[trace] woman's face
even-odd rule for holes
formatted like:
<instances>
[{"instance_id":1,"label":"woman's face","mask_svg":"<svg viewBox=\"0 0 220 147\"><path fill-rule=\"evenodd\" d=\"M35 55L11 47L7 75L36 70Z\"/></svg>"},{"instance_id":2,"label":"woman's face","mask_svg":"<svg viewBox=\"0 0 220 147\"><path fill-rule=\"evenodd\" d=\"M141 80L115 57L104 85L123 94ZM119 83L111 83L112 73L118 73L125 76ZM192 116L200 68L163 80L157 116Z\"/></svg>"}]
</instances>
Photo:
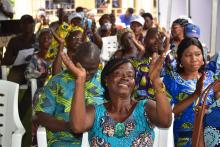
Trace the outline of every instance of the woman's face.
<instances>
[{"instance_id":1,"label":"woman's face","mask_svg":"<svg viewBox=\"0 0 220 147\"><path fill-rule=\"evenodd\" d=\"M123 37L122 40L122 42L121 42L124 49L133 49L135 46L134 41L133 43L132 37L133 37L131 32L127 32L121 37Z\"/></svg>"},{"instance_id":2,"label":"woman's face","mask_svg":"<svg viewBox=\"0 0 220 147\"><path fill-rule=\"evenodd\" d=\"M78 18L73 18L71 21L71 25L72 23L75 27L76 26L82 27L82 19L77 17Z\"/></svg>"},{"instance_id":3,"label":"woman's face","mask_svg":"<svg viewBox=\"0 0 220 147\"><path fill-rule=\"evenodd\" d=\"M106 83L110 96L113 94L124 96L131 96L132 93L135 85L135 74L133 66L129 63L125 63L121 65L115 70L107 76Z\"/></svg>"},{"instance_id":4,"label":"woman's face","mask_svg":"<svg viewBox=\"0 0 220 147\"><path fill-rule=\"evenodd\" d=\"M145 17L145 20L144 29L148 29L152 27L153 23L153 22L149 17Z\"/></svg>"},{"instance_id":5,"label":"woman's face","mask_svg":"<svg viewBox=\"0 0 220 147\"><path fill-rule=\"evenodd\" d=\"M176 38L184 34L184 29L180 24L176 24L176 23L172 25L171 32L173 37Z\"/></svg>"},{"instance_id":6,"label":"woman's face","mask_svg":"<svg viewBox=\"0 0 220 147\"><path fill-rule=\"evenodd\" d=\"M132 22L130 28L131 26L131 28L135 34L135 35L139 35L142 34L143 28L143 27L140 23L136 22Z\"/></svg>"},{"instance_id":7,"label":"woman's face","mask_svg":"<svg viewBox=\"0 0 220 147\"><path fill-rule=\"evenodd\" d=\"M203 64L204 64L203 57L201 49L194 45L192 45L190 46L184 50L184 51L181 58L181 63L183 67L184 71L192 71L190 72L198 71Z\"/></svg>"},{"instance_id":8,"label":"woman's face","mask_svg":"<svg viewBox=\"0 0 220 147\"><path fill-rule=\"evenodd\" d=\"M105 37L110 36L111 32L111 28L112 26L111 22L107 19L102 19L100 27L101 31L101 37Z\"/></svg>"},{"instance_id":9,"label":"woman's face","mask_svg":"<svg viewBox=\"0 0 220 147\"><path fill-rule=\"evenodd\" d=\"M145 46L146 50L147 50L151 53L157 52L157 53L161 54L163 50L163 44L162 39L159 34L160 33L155 33L157 34L152 35L152 37L147 38L145 41Z\"/></svg>"},{"instance_id":10,"label":"woman's face","mask_svg":"<svg viewBox=\"0 0 220 147\"><path fill-rule=\"evenodd\" d=\"M75 33L74 34L72 38L68 38L70 39L66 42L68 51L71 52L75 52L76 48L82 43L82 32L78 31Z\"/></svg>"},{"instance_id":11,"label":"woman's face","mask_svg":"<svg viewBox=\"0 0 220 147\"><path fill-rule=\"evenodd\" d=\"M43 34L39 36L39 43L40 47L47 49L49 49L50 46L52 41L52 37L50 33L43 33Z\"/></svg>"}]
</instances>

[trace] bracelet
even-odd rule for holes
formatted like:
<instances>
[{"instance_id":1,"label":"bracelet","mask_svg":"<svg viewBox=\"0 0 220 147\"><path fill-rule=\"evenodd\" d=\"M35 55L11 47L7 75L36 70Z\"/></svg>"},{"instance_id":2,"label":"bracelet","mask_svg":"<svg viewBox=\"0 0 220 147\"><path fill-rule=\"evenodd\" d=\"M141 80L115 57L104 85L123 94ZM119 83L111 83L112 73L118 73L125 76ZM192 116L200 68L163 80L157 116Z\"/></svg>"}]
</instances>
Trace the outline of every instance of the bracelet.
<instances>
[{"instance_id":1,"label":"bracelet","mask_svg":"<svg viewBox=\"0 0 220 147\"><path fill-rule=\"evenodd\" d=\"M157 94L161 94L166 93L166 89L164 84L162 82L161 86L162 87L158 89L154 89L154 93Z\"/></svg>"}]
</instances>

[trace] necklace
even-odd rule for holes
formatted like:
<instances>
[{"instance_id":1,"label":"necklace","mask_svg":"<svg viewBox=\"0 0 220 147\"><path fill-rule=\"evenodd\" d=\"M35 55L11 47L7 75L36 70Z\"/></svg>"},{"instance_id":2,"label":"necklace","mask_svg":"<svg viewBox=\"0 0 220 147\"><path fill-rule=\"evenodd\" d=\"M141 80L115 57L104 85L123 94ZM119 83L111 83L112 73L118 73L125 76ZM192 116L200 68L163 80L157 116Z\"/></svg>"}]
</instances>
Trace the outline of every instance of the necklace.
<instances>
[{"instance_id":1,"label":"necklace","mask_svg":"<svg viewBox=\"0 0 220 147\"><path fill-rule=\"evenodd\" d=\"M125 127L124 123L117 123L115 126L115 135L118 137L123 137L125 134Z\"/></svg>"}]
</instances>

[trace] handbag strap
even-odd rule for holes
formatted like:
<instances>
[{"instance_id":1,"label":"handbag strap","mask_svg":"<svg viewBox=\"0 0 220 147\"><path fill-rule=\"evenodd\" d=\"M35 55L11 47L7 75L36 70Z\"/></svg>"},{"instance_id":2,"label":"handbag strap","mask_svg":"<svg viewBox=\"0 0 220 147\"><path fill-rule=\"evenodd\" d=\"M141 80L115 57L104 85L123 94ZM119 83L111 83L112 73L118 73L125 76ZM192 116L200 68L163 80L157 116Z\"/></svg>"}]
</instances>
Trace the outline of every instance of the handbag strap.
<instances>
[{"instance_id":1,"label":"handbag strap","mask_svg":"<svg viewBox=\"0 0 220 147\"><path fill-rule=\"evenodd\" d=\"M205 109L205 106L209 91L219 83L220 83L220 80L217 80L215 81L208 86L203 92L199 98L199 100L196 106L196 108L197 108L201 107L201 104L202 106L202 108ZM201 103L203 99L203 103L202 104Z\"/></svg>"},{"instance_id":2,"label":"handbag strap","mask_svg":"<svg viewBox=\"0 0 220 147\"><path fill-rule=\"evenodd\" d=\"M201 139L199 139L201 135L200 135L202 131L203 118L205 111L206 106L206 102L208 95L209 91L218 83L220 83L220 80L217 80L215 81L208 86L203 92L199 98L199 101L197 105L196 104L195 115L196 115L195 118L197 115L197 120L195 120L194 125L194 129L195 129L197 130L193 133L192 140L193 138L192 145L193 147L197 147L201 146L199 144L199 140ZM203 103L201 105L201 103L203 99Z\"/></svg>"}]
</instances>

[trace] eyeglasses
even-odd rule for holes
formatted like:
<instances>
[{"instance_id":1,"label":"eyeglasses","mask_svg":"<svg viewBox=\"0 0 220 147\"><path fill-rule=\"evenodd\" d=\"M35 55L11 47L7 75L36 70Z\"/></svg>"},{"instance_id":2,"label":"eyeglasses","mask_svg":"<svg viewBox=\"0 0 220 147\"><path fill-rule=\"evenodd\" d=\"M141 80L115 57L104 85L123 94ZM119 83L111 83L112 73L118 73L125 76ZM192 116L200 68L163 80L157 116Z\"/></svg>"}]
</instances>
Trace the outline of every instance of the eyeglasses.
<instances>
[{"instance_id":1,"label":"eyeglasses","mask_svg":"<svg viewBox=\"0 0 220 147\"><path fill-rule=\"evenodd\" d=\"M74 36L73 35L72 39L82 39L82 37Z\"/></svg>"}]
</instances>

